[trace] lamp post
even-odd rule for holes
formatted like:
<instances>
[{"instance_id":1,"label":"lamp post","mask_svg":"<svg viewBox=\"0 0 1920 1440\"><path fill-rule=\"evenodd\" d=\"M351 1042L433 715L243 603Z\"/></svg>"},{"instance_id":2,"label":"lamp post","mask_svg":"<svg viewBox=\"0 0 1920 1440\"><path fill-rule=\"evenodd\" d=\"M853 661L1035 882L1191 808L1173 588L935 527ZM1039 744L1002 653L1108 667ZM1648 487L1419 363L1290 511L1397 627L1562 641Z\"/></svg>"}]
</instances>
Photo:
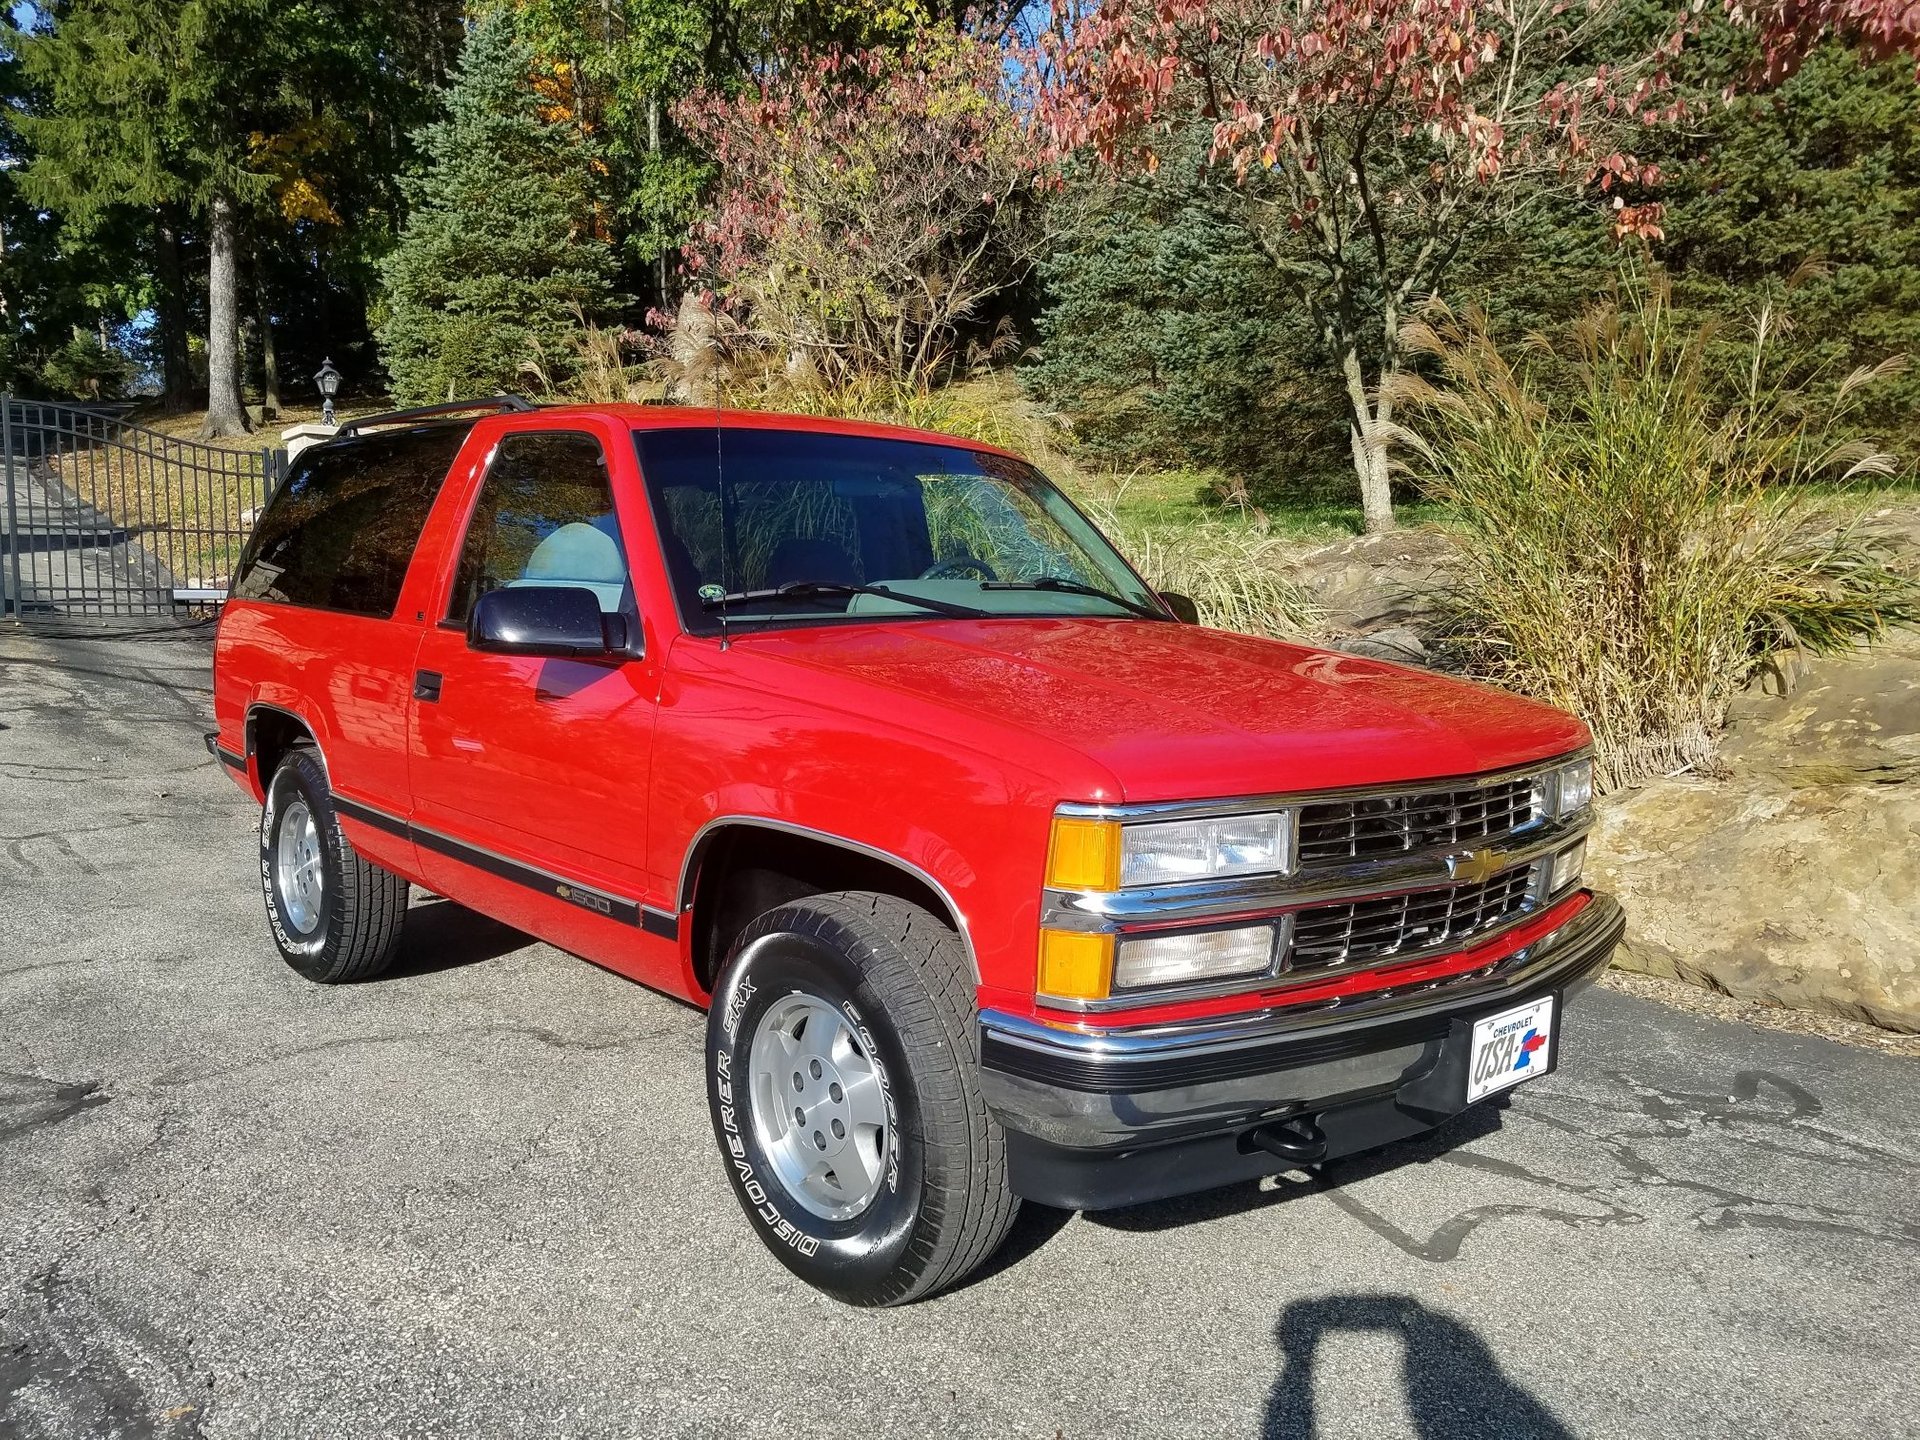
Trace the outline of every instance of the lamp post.
<instances>
[{"instance_id":1,"label":"lamp post","mask_svg":"<svg viewBox=\"0 0 1920 1440\"><path fill-rule=\"evenodd\" d=\"M316 384L323 398L323 408L322 423L329 426L336 425L334 403L343 377L328 357L314 378Z\"/></svg>"}]
</instances>

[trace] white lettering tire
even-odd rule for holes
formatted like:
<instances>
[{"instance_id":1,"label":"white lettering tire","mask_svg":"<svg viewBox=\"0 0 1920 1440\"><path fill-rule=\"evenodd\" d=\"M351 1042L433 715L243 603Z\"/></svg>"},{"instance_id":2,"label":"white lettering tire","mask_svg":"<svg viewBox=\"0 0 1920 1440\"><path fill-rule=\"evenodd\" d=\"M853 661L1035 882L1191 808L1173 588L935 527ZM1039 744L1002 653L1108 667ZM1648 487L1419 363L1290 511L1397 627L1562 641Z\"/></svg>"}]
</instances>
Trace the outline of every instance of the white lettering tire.
<instances>
[{"instance_id":1,"label":"white lettering tire","mask_svg":"<svg viewBox=\"0 0 1920 1440\"><path fill-rule=\"evenodd\" d=\"M1018 1205L1007 1183L1003 1132L986 1108L977 1084L975 987L958 935L926 910L891 895L848 891L811 897L777 907L752 922L738 939L717 987L708 1023L708 1086L713 1125L730 1182L752 1225L776 1257L804 1281L847 1303L869 1307L910 1303L956 1284L991 1256L1008 1233ZM851 1155L856 1138L868 1148L841 1170L829 1151Z\"/></svg>"}]
</instances>

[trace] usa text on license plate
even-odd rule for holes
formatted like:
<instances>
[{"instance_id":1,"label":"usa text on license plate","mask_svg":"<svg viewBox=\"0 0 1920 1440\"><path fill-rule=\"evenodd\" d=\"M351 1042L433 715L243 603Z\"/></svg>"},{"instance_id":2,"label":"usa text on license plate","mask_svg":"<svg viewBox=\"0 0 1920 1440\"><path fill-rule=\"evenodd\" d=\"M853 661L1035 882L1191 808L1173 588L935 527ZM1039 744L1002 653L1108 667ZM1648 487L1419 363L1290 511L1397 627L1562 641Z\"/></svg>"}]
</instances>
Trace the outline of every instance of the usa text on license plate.
<instances>
[{"instance_id":1,"label":"usa text on license plate","mask_svg":"<svg viewBox=\"0 0 1920 1440\"><path fill-rule=\"evenodd\" d=\"M1552 1031L1555 1018L1553 997L1548 995L1522 1006L1477 1021L1473 1028L1468 1071L1467 1100L1470 1104L1486 1096L1544 1073L1550 1064Z\"/></svg>"}]
</instances>

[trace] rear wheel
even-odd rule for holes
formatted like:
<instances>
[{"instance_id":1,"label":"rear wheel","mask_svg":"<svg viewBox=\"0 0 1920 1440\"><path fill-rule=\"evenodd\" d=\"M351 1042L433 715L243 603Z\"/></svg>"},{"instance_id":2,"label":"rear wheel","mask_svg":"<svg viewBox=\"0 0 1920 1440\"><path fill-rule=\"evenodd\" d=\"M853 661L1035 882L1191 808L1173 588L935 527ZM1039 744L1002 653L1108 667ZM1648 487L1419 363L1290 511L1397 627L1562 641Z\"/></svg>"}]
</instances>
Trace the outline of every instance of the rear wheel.
<instances>
[{"instance_id":1,"label":"rear wheel","mask_svg":"<svg viewBox=\"0 0 1920 1440\"><path fill-rule=\"evenodd\" d=\"M729 1180L757 1232L781 1262L807 1282L847 1303L884 1307L920 1299L957 1283L989 1257L1005 1237L1017 1207L1006 1179L1004 1138L979 1093L973 1050L974 984L958 936L929 912L893 896L850 892L811 897L769 910L742 932L716 991L708 1028L710 1107Z\"/></svg>"},{"instance_id":2,"label":"rear wheel","mask_svg":"<svg viewBox=\"0 0 1920 1440\"><path fill-rule=\"evenodd\" d=\"M374 977L389 966L397 950L408 899L408 882L360 857L340 828L323 764L316 749L302 744L288 751L269 783L261 820L260 855L262 886L271 929L282 958L305 977L320 983L340 983Z\"/></svg>"}]
</instances>

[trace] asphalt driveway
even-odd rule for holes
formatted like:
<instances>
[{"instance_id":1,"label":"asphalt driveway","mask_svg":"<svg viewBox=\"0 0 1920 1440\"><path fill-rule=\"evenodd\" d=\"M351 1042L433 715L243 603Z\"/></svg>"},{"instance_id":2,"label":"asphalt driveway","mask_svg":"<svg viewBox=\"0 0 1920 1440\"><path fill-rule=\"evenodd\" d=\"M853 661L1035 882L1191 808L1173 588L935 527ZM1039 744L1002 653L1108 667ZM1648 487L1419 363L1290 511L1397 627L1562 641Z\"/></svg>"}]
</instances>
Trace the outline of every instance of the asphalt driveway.
<instances>
[{"instance_id":1,"label":"asphalt driveway","mask_svg":"<svg viewBox=\"0 0 1920 1440\"><path fill-rule=\"evenodd\" d=\"M1593 991L1568 1020L1561 1072L1431 1140L1333 1171L1102 1217L1027 1211L998 1267L959 1292L897 1312L855 1312L804 1289L762 1250L729 1196L706 1126L697 1013L442 902L416 899L402 969L377 983L327 990L301 981L273 955L259 908L251 805L206 756L207 648L197 640L52 641L0 630L0 1433L9 1436L327 1435L1172 1436L1911 1436L1920 1410L1920 1064Z\"/></svg>"}]
</instances>

